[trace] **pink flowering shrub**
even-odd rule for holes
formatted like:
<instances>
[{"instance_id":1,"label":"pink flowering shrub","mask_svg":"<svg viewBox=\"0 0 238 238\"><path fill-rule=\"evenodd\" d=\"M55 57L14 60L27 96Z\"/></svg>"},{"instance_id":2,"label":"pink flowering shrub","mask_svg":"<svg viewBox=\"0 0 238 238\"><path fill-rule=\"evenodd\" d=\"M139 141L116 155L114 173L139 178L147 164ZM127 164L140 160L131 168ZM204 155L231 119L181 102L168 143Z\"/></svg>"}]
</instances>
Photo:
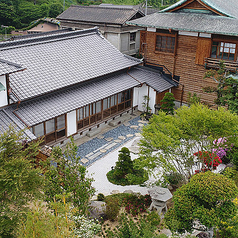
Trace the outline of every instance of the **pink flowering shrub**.
<instances>
[{"instance_id":1,"label":"pink flowering shrub","mask_svg":"<svg viewBox=\"0 0 238 238\"><path fill-rule=\"evenodd\" d=\"M212 153L216 153L217 157L218 155L220 159L221 159L227 155L227 150L229 149L225 147L227 146L223 143L226 143L226 138L220 138L218 139L213 141L213 144L219 147L214 149L213 148Z\"/></svg>"}]
</instances>

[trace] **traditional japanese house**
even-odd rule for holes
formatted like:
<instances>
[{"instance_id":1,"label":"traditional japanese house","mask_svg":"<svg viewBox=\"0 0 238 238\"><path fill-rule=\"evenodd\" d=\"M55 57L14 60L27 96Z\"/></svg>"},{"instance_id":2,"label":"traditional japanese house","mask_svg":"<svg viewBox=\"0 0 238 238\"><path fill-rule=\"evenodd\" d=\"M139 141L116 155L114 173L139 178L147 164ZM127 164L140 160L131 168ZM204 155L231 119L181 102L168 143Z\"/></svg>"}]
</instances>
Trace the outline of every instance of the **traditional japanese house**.
<instances>
[{"instance_id":1,"label":"traditional japanese house","mask_svg":"<svg viewBox=\"0 0 238 238\"><path fill-rule=\"evenodd\" d=\"M144 56L145 64L151 64L158 68L161 67L166 71L172 74L180 77L180 86L172 90L177 100L187 101L188 92L195 93L201 97L201 100L213 104L215 95L208 94L203 92L202 88L209 86L216 86L216 82L211 79L204 79L204 74L209 68L218 69L220 61L223 61L227 69L233 72L237 71L238 64L237 60L238 38L238 0L232 0L226 1L222 0L182 0L169 7L157 13L138 19L127 22L128 24L140 27L146 27L146 31L141 31L140 40L140 51ZM157 104L161 98L158 97Z\"/></svg>"},{"instance_id":2,"label":"traditional japanese house","mask_svg":"<svg viewBox=\"0 0 238 238\"><path fill-rule=\"evenodd\" d=\"M96 28L84 30L62 32L37 36L32 35L28 38L0 43L0 133L4 132L11 123L18 130L27 127L26 134L29 140L44 136L44 144L56 144L65 142L70 135L77 139L95 129L100 130L104 125L137 108L142 111L143 95L151 97L149 104L153 111L157 92L161 93L177 85L177 83L171 80L157 70L141 66L142 61L123 54L105 39Z\"/></svg>"},{"instance_id":3,"label":"traditional japanese house","mask_svg":"<svg viewBox=\"0 0 238 238\"><path fill-rule=\"evenodd\" d=\"M104 37L123 53L130 55L134 55L138 52L140 44L140 34L139 30L144 28L132 26L127 26L126 21L139 18L144 16L144 13L140 9L133 6L121 6L105 4L103 5L97 5L87 6L73 5L63 12L57 18L61 23L61 27L72 27L76 29L86 29L91 28L97 26Z\"/></svg>"}]
</instances>

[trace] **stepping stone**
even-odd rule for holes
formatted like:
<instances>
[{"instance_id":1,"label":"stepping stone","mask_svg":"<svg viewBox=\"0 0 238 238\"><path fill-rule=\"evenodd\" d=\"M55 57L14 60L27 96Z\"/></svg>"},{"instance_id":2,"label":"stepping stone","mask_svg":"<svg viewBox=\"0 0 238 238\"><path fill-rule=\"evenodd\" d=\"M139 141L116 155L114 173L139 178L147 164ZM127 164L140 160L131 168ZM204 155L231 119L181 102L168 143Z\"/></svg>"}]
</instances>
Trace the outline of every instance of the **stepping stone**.
<instances>
[{"instance_id":1,"label":"stepping stone","mask_svg":"<svg viewBox=\"0 0 238 238\"><path fill-rule=\"evenodd\" d=\"M141 137L141 133L135 133L135 136L140 137Z\"/></svg>"},{"instance_id":2,"label":"stepping stone","mask_svg":"<svg viewBox=\"0 0 238 238\"><path fill-rule=\"evenodd\" d=\"M138 154L139 152L139 147L137 146L132 146L128 148L130 152L134 154Z\"/></svg>"},{"instance_id":3,"label":"stepping stone","mask_svg":"<svg viewBox=\"0 0 238 238\"><path fill-rule=\"evenodd\" d=\"M137 127L139 126L133 125L131 126L130 127L130 128L135 129L139 128Z\"/></svg>"},{"instance_id":4,"label":"stepping stone","mask_svg":"<svg viewBox=\"0 0 238 238\"><path fill-rule=\"evenodd\" d=\"M100 152L102 153L104 153L108 150L104 149L101 149Z\"/></svg>"},{"instance_id":5,"label":"stepping stone","mask_svg":"<svg viewBox=\"0 0 238 238\"><path fill-rule=\"evenodd\" d=\"M116 140L114 140L114 142L119 143L122 141L118 139Z\"/></svg>"},{"instance_id":6,"label":"stepping stone","mask_svg":"<svg viewBox=\"0 0 238 238\"><path fill-rule=\"evenodd\" d=\"M118 190L114 190L110 193L113 194L117 194L121 192Z\"/></svg>"},{"instance_id":7,"label":"stepping stone","mask_svg":"<svg viewBox=\"0 0 238 238\"><path fill-rule=\"evenodd\" d=\"M118 136L118 139L123 140L125 139L125 136Z\"/></svg>"},{"instance_id":8,"label":"stepping stone","mask_svg":"<svg viewBox=\"0 0 238 238\"><path fill-rule=\"evenodd\" d=\"M137 122L145 124L149 122L147 121L140 120Z\"/></svg>"},{"instance_id":9,"label":"stepping stone","mask_svg":"<svg viewBox=\"0 0 238 238\"><path fill-rule=\"evenodd\" d=\"M85 158L84 158L80 160L82 161L81 162L84 164L88 162L89 160Z\"/></svg>"},{"instance_id":10,"label":"stepping stone","mask_svg":"<svg viewBox=\"0 0 238 238\"><path fill-rule=\"evenodd\" d=\"M130 126L130 123L129 122L125 122L124 125L126 126Z\"/></svg>"},{"instance_id":11,"label":"stepping stone","mask_svg":"<svg viewBox=\"0 0 238 238\"><path fill-rule=\"evenodd\" d=\"M138 124L138 126L143 127L144 125L145 124L140 124L142 123Z\"/></svg>"},{"instance_id":12,"label":"stepping stone","mask_svg":"<svg viewBox=\"0 0 238 238\"><path fill-rule=\"evenodd\" d=\"M127 137L127 138L135 136L133 134L129 134L125 136Z\"/></svg>"},{"instance_id":13,"label":"stepping stone","mask_svg":"<svg viewBox=\"0 0 238 238\"><path fill-rule=\"evenodd\" d=\"M94 154L90 157L87 159L92 160L94 159L100 155L101 155L101 152L99 150L98 152Z\"/></svg>"},{"instance_id":14,"label":"stepping stone","mask_svg":"<svg viewBox=\"0 0 238 238\"><path fill-rule=\"evenodd\" d=\"M113 138L111 137L106 138L104 139L109 142L113 140Z\"/></svg>"},{"instance_id":15,"label":"stepping stone","mask_svg":"<svg viewBox=\"0 0 238 238\"><path fill-rule=\"evenodd\" d=\"M104 148L108 150L109 149L116 145L118 143L112 143L110 144L106 147Z\"/></svg>"},{"instance_id":16,"label":"stepping stone","mask_svg":"<svg viewBox=\"0 0 238 238\"><path fill-rule=\"evenodd\" d=\"M97 138L100 139L104 139L104 136L102 135L98 135Z\"/></svg>"}]
</instances>

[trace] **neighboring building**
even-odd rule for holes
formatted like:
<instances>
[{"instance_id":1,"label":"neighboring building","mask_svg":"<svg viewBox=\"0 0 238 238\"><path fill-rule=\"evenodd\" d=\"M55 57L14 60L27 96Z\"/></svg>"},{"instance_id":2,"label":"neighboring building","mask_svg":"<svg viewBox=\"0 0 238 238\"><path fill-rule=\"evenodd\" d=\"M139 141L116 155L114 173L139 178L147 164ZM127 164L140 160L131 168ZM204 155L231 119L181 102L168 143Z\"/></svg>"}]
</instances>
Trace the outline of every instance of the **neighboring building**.
<instances>
[{"instance_id":1,"label":"neighboring building","mask_svg":"<svg viewBox=\"0 0 238 238\"><path fill-rule=\"evenodd\" d=\"M36 25L27 31L28 34L41 33L52 31L59 30L60 28L60 22L55 19L51 18L42 18L44 19L40 19L35 22Z\"/></svg>"},{"instance_id":2,"label":"neighboring building","mask_svg":"<svg viewBox=\"0 0 238 238\"><path fill-rule=\"evenodd\" d=\"M130 55L134 55L138 52L140 43L140 35L139 30L144 29L140 27L130 26L126 25L126 21L137 19L144 16L144 13L139 9L132 6L123 6L109 5L99 5L85 6L73 5L56 18L61 22L61 27L71 27L77 29L86 29L98 26L100 31L102 35L118 49L123 53Z\"/></svg>"},{"instance_id":3,"label":"neighboring building","mask_svg":"<svg viewBox=\"0 0 238 238\"><path fill-rule=\"evenodd\" d=\"M146 31L141 32L140 38L141 42L140 50L144 57L147 64L154 64L161 67L166 68L174 75L180 76L180 86L172 90L177 100L182 99L186 103L188 92L195 93L201 96L201 100L212 104L216 95L207 94L202 91L202 87L209 86L216 86L215 81L203 78L206 71L211 68L218 69L220 60L224 61L227 69L236 72L238 68L237 56L238 44L238 0L232 0L226 1L222 0L182 0L160 12L127 22L128 24L140 27L145 27Z\"/></svg>"},{"instance_id":4,"label":"neighboring building","mask_svg":"<svg viewBox=\"0 0 238 238\"><path fill-rule=\"evenodd\" d=\"M65 141L70 136L78 138L97 129L98 130L111 121L116 121L122 114L127 113L136 108L142 110L143 97L147 94L150 98L149 106L154 110L155 98L163 92L178 85L157 70L141 66L141 61L123 54L112 45L99 33L97 28L87 30L63 32L56 34L39 36L18 40L0 43L0 78L1 82L0 101L0 134L11 124L18 130L27 127L26 132L29 140L44 136L44 143L53 145Z\"/></svg>"}]
</instances>

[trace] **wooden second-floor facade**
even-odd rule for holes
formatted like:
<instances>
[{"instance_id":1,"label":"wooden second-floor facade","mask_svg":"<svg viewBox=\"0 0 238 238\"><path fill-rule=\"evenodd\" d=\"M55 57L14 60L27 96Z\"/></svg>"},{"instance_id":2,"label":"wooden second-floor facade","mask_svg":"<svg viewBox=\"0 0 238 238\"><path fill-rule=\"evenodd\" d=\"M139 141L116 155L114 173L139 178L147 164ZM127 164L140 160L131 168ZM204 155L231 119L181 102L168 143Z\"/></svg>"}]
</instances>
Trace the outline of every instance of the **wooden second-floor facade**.
<instances>
[{"instance_id":1,"label":"wooden second-floor facade","mask_svg":"<svg viewBox=\"0 0 238 238\"><path fill-rule=\"evenodd\" d=\"M238 69L237 50L238 52L238 17L232 14L231 8L227 9L223 9L224 4L229 5L233 3L238 6L238 2L226 3L222 4L220 0L190 0L188 1L182 0L162 12L158 13L130 22L138 26L147 27L145 31L141 31L140 53L144 56L145 62L156 64L160 67L168 68L172 75L180 76L180 86L172 89L176 99L179 100L187 101L188 92L195 93L201 97L201 100L212 104L214 100L215 95L207 94L203 92L202 87L215 86L216 83L211 79L204 79L204 75L207 70L212 68L218 70L220 61L224 61L225 68L230 71L236 73ZM213 2L213 8L210 7Z\"/></svg>"}]
</instances>

